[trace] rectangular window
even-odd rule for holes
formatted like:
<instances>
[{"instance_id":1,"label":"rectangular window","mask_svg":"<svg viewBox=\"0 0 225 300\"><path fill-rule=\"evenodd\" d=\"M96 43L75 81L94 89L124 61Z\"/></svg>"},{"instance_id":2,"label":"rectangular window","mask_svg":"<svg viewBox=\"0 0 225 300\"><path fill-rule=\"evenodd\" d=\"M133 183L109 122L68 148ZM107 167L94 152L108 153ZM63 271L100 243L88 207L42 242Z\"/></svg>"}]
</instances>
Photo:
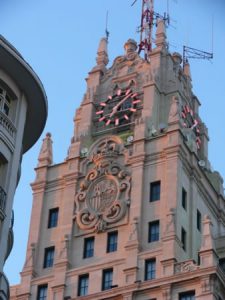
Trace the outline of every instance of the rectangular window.
<instances>
[{"instance_id":1,"label":"rectangular window","mask_svg":"<svg viewBox=\"0 0 225 300\"><path fill-rule=\"evenodd\" d=\"M39 287L38 285L37 300L46 300L47 298L47 294L48 286L46 285L40 285Z\"/></svg>"},{"instance_id":2,"label":"rectangular window","mask_svg":"<svg viewBox=\"0 0 225 300\"><path fill-rule=\"evenodd\" d=\"M182 206L186 211L187 207L187 193L185 189L183 187L182 190Z\"/></svg>"},{"instance_id":3,"label":"rectangular window","mask_svg":"<svg viewBox=\"0 0 225 300\"><path fill-rule=\"evenodd\" d=\"M156 181L158 182L152 182L150 185L150 202L152 202L160 200L160 181Z\"/></svg>"},{"instance_id":4,"label":"rectangular window","mask_svg":"<svg viewBox=\"0 0 225 300\"><path fill-rule=\"evenodd\" d=\"M88 237L90 238L85 238L84 241L84 249L83 258L86 258L93 257L94 253L94 237Z\"/></svg>"},{"instance_id":5,"label":"rectangular window","mask_svg":"<svg viewBox=\"0 0 225 300\"><path fill-rule=\"evenodd\" d=\"M113 269L111 268L109 269L103 270L102 281L102 290L107 290L112 288L113 278Z\"/></svg>"},{"instance_id":6,"label":"rectangular window","mask_svg":"<svg viewBox=\"0 0 225 300\"><path fill-rule=\"evenodd\" d=\"M189 291L191 292L180 293L179 296L179 300L195 300L195 291Z\"/></svg>"},{"instance_id":7,"label":"rectangular window","mask_svg":"<svg viewBox=\"0 0 225 300\"><path fill-rule=\"evenodd\" d=\"M202 223L201 216L201 212L200 214L199 210L197 210L197 228L201 233L201 221Z\"/></svg>"},{"instance_id":8,"label":"rectangular window","mask_svg":"<svg viewBox=\"0 0 225 300\"><path fill-rule=\"evenodd\" d=\"M83 296L88 295L88 288L89 280L89 276L90 275L87 274L79 276L78 289L78 296Z\"/></svg>"},{"instance_id":9,"label":"rectangular window","mask_svg":"<svg viewBox=\"0 0 225 300\"><path fill-rule=\"evenodd\" d=\"M52 228L57 226L58 220L58 216L59 208L52 208L54 209L50 209L49 212L48 224L48 228Z\"/></svg>"},{"instance_id":10,"label":"rectangular window","mask_svg":"<svg viewBox=\"0 0 225 300\"><path fill-rule=\"evenodd\" d=\"M116 231L112 232L109 232L107 238L107 253L117 251L117 246L118 232Z\"/></svg>"},{"instance_id":11,"label":"rectangular window","mask_svg":"<svg viewBox=\"0 0 225 300\"><path fill-rule=\"evenodd\" d=\"M52 247L45 248L44 260L44 264L43 266L44 268L48 268L53 266L54 258L55 247L54 246Z\"/></svg>"},{"instance_id":12,"label":"rectangular window","mask_svg":"<svg viewBox=\"0 0 225 300\"><path fill-rule=\"evenodd\" d=\"M182 247L186 252L186 232L182 226L181 231L181 237Z\"/></svg>"},{"instance_id":13,"label":"rectangular window","mask_svg":"<svg viewBox=\"0 0 225 300\"><path fill-rule=\"evenodd\" d=\"M160 232L159 220L151 222L149 222L149 231L148 242L152 242L160 240L159 239L159 230Z\"/></svg>"},{"instance_id":14,"label":"rectangular window","mask_svg":"<svg viewBox=\"0 0 225 300\"><path fill-rule=\"evenodd\" d=\"M150 260L146 260L145 263L145 280L148 280L155 279L156 267L156 260L154 259L148 259Z\"/></svg>"}]
</instances>

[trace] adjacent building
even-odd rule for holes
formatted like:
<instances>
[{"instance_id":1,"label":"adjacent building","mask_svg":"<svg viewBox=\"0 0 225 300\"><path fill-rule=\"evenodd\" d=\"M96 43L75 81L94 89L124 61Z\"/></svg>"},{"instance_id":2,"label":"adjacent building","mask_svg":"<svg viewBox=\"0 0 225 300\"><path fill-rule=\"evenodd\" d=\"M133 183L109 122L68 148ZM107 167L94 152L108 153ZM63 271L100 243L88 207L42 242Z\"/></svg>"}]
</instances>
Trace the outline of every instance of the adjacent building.
<instances>
[{"instance_id":1,"label":"adjacent building","mask_svg":"<svg viewBox=\"0 0 225 300\"><path fill-rule=\"evenodd\" d=\"M101 39L97 55L97 64L89 73L87 80L87 90L74 118L74 133L65 160L58 164L52 164L52 142L51 135L47 134L39 154L35 180L32 184L33 196L33 205L25 264L21 273L21 283L11 288L11 300L95 299L190 300L225 300L225 201L223 193L223 182L218 172L212 172L208 158L208 132L199 115L200 102L192 90L192 81L188 62L183 62L180 53L170 53L167 46L165 29L163 21L159 21L155 41L156 47L152 50L148 62L140 57L137 51L137 43L131 39L126 42L124 55L116 57L108 69L107 39Z\"/></svg>"},{"instance_id":2,"label":"adjacent building","mask_svg":"<svg viewBox=\"0 0 225 300\"><path fill-rule=\"evenodd\" d=\"M0 299L9 299L9 283L3 271L4 264L11 251L13 244L13 214L12 210L14 194L20 177L20 170L22 155L33 146L42 133L47 117L47 101L44 89L39 79L35 73L18 52L4 37L0 36Z\"/></svg>"}]
</instances>

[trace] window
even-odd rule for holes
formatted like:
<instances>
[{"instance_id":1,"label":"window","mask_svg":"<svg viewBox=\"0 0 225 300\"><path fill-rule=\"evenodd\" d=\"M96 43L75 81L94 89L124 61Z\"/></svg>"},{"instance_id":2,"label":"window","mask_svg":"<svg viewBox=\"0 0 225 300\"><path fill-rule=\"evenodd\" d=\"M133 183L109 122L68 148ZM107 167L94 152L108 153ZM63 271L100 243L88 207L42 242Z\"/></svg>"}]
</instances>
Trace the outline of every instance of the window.
<instances>
[{"instance_id":1,"label":"window","mask_svg":"<svg viewBox=\"0 0 225 300\"><path fill-rule=\"evenodd\" d=\"M88 294L88 288L89 280L89 276L90 275L87 274L79 276L78 291L78 296L84 296Z\"/></svg>"},{"instance_id":2,"label":"window","mask_svg":"<svg viewBox=\"0 0 225 300\"><path fill-rule=\"evenodd\" d=\"M103 270L102 283L102 290L112 289L110 288L112 288L113 278L113 270L112 268L110 269Z\"/></svg>"},{"instance_id":3,"label":"window","mask_svg":"<svg viewBox=\"0 0 225 300\"><path fill-rule=\"evenodd\" d=\"M197 210L197 228L201 233L201 212L200 214L199 210Z\"/></svg>"},{"instance_id":4,"label":"window","mask_svg":"<svg viewBox=\"0 0 225 300\"><path fill-rule=\"evenodd\" d=\"M46 285L40 285L42 286L38 286L37 300L46 300L47 298L47 292L48 286Z\"/></svg>"},{"instance_id":5,"label":"window","mask_svg":"<svg viewBox=\"0 0 225 300\"><path fill-rule=\"evenodd\" d=\"M151 222L149 224L149 231L148 242L152 242L160 240L159 239L159 220Z\"/></svg>"},{"instance_id":6,"label":"window","mask_svg":"<svg viewBox=\"0 0 225 300\"><path fill-rule=\"evenodd\" d=\"M181 237L182 247L186 252L186 232L182 226L181 233Z\"/></svg>"},{"instance_id":7,"label":"window","mask_svg":"<svg viewBox=\"0 0 225 300\"><path fill-rule=\"evenodd\" d=\"M44 262L44 266L42 267L47 268L48 268L53 266L54 258L55 247L53 246L54 247L50 247L45 249Z\"/></svg>"},{"instance_id":8,"label":"window","mask_svg":"<svg viewBox=\"0 0 225 300\"><path fill-rule=\"evenodd\" d=\"M50 209L49 212L48 224L48 228L52 228L57 226L58 220L58 213L59 209L57 208L52 208L54 209Z\"/></svg>"},{"instance_id":9,"label":"window","mask_svg":"<svg viewBox=\"0 0 225 300\"><path fill-rule=\"evenodd\" d=\"M2 88L0 86L0 109L4 114L8 116L9 114L11 100L9 96L6 91Z\"/></svg>"},{"instance_id":10,"label":"window","mask_svg":"<svg viewBox=\"0 0 225 300\"><path fill-rule=\"evenodd\" d=\"M84 241L84 249L83 258L86 258L93 257L94 253L94 237L88 237L90 238L85 238Z\"/></svg>"},{"instance_id":11,"label":"window","mask_svg":"<svg viewBox=\"0 0 225 300\"><path fill-rule=\"evenodd\" d=\"M155 278L156 266L156 260L154 259L149 259L151 260L146 260L145 263L145 280L150 280Z\"/></svg>"},{"instance_id":12,"label":"window","mask_svg":"<svg viewBox=\"0 0 225 300\"><path fill-rule=\"evenodd\" d=\"M219 261L219 265L222 269L225 274L225 258L220 258Z\"/></svg>"},{"instance_id":13,"label":"window","mask_svg":"<svg viewBox=\"0 0 225 300\"><path fill-rule=\"evenodd\" d=\"M187 207L187 193L185 189L183 187L182 190L182 206L186 211Z\"/></svg>"},{"instance_id":14,"label":"window","mask_svg":"<svg viewBox=\"0 0 225 300\"><path fill-rule=\"evenodd\" d=\"M111 252L117 251L117 246L118 232L116 231L112 232L110 232L108 233L107 242L107 251L108 253Z\"/></svg>"},{"instance_id":15,"label":"window","mask_svg":"<svg viewBox=\"0 0 225 300\"><path fill-rule=\"evenodd\" d=\"M152 182L150 185L150 202L152 202L160 200L160 181L156 181L158 182Z\"/></svg>"},{"instance_id":16,"label":"window","mask_svg":"<svg viewBox=\"0 0 225 300\"><path fill-rule=\"evenodd\" d=\"M179 296L179 300L195 300L195 291L189 291L191 292L180 293Z\"/></svg>"}]
</instances>

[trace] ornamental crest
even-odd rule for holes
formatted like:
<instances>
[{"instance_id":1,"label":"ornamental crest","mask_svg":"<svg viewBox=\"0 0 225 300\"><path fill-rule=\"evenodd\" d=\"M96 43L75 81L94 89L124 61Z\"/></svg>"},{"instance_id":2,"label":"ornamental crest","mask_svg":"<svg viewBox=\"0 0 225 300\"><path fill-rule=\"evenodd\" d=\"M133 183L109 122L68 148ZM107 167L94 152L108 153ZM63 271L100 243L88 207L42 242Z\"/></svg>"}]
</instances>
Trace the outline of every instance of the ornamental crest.
<instances>
[{"instance_id":1,"label":"ornamental crest","mask_svg":"<svg viewBox=\"0 0 225 300\"><path fill-rule=\"evenodd\" d=\"M105 231L109 225L117 222L123 218L127 212L127 208L130 202L130 175L125 169L117 160L120 153L117 143L111 140L106 140L97 146L94 152L89 155L89 162L93 163L93 168L88 172L84 180L81 182L79 191L75 197L75 215L77 223L80 229L94 230L97 232Z\"/></svg>"}]
</instances>

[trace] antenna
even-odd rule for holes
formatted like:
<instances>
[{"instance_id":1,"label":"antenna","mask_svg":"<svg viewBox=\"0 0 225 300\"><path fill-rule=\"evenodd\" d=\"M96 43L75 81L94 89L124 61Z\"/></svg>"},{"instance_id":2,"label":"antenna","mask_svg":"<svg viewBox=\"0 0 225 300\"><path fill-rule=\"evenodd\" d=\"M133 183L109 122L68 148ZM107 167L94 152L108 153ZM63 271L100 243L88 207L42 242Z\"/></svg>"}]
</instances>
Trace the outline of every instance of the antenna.
<instances>
[{"instance_id":1,"label":"antenna","mask_svg":"<svg viewBox=\"0 0 225 300\"><path fill-rule=\"evenodd\" d=\"M186 62L187 64L189 58L190 59L205 59L209 60L213 58L213 53L211 53L200 50L186 46L183 46L183 68Z\"/></svg>"},{"instance_id":2,"label":"antenna","mask_svg":"<svg viewBox=\"0 0 225 300\"><path fill-rule=\"evenodd\" d=\"M108 42L109 35L108 26L108 10L106 13L106 24L105 31L107 42Z\"/></svg>"},{"instance_id":3,"label":"antenna","mask_svg":"<svg viewBox=\"0 0 225 300\"><path fill-rule=\"evenodd\" d=\"M142 9L140 30L140 41L138 53L139 53L144 50L144 57L147 62L149 58L149 54L151 53L152 49L153 39L152 34L153 36L153 29L157 24L158 19L164 20L165 23L169 24L169 17L167 13L164 14L164 16L160 15L160 14L155 12L154 9L154 0L142 0ZM130 5L133 6L137 1L138 0L134 0L132 4Z\"/></svg>"}]
</instances>

